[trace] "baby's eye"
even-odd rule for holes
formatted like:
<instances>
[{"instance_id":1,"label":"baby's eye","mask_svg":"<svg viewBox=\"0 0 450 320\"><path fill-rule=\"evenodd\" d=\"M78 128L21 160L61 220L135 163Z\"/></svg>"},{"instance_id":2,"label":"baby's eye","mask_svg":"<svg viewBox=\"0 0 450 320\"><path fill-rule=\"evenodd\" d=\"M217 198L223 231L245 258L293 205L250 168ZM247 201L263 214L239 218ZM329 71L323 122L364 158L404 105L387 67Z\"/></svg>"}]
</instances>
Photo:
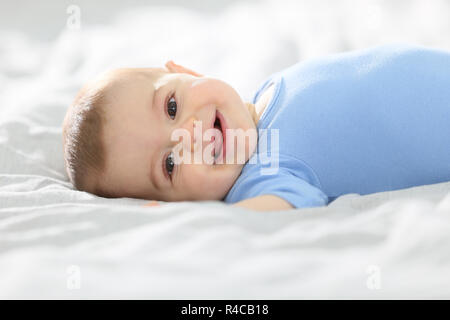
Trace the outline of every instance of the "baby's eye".
<instances>
[{"instance_id":1,"label":"baby's eye","mask_svg":"<svg viewBox=\"0 0 450 320\"><path fill-rule=\"evenodd\" d=\"M167 110L168 114L172 120L173 119L174 119L176 115L177 111L177 104L173 96L168 100L167 106Z\"/></svg>"},{"instance_id":2,"label":"baby's eye","mask_svg":"<svg viewBox=\"0 0 450 320\"><path fill-rule=\"evenodd\" d=\"M165 160L165 167L167 174L171 177L174 167L174 156L172 152L167 156L167 158Z\"/></svg>"}]
</instances>

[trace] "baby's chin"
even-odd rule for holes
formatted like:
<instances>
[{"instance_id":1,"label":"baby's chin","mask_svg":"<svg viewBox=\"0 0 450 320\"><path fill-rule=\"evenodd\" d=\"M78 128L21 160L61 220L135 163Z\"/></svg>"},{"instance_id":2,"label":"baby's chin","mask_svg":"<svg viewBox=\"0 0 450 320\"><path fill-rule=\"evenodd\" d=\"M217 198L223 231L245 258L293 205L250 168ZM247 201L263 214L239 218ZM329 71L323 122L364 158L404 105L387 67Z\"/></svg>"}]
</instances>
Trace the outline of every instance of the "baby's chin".
<instances>
[{"instance_id":1,"label":"baby's chin","mask_svg":"<svg viewBox=\"0 0 450 320\"><path fill-rule=\"evenodd\" d=\"M244 164L224 164L220 165L217 165L217 169L221 171L221 179L215 179L214 185L210 187L215 189L215 200L223 200L228 193L231 189L238 178L243 168Z\"/></svg>"}]
</instances>

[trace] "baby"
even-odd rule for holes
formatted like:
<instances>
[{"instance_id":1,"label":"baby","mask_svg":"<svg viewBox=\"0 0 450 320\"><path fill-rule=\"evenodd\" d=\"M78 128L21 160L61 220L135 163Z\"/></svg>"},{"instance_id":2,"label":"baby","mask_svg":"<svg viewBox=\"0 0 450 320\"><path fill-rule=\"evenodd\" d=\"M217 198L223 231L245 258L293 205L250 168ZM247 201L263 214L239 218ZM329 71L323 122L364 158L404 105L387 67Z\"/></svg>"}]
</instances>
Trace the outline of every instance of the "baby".
<instances>
[{"instance_id":1,"label":"baby","mask_svg":"<svg viewBox=\"0 0 450 320\"><path fill-rule=\"evenodd\" d=\"M63 125L64 156L67 173L75 188L105 197L128 197L166 201L220 200L255 210L281 210L293 208L324 206L342 195L350 193L366 194L446 181L450 181L450 52L417 46L396 44L379 46L359 51L336 54L295 64L272 75L260 85L251 102L244 102L237 92L225 82L205 76L170 61L162 68L120 69L108 72L83 87L66 114Z\"/></svg>"}]
</instances>

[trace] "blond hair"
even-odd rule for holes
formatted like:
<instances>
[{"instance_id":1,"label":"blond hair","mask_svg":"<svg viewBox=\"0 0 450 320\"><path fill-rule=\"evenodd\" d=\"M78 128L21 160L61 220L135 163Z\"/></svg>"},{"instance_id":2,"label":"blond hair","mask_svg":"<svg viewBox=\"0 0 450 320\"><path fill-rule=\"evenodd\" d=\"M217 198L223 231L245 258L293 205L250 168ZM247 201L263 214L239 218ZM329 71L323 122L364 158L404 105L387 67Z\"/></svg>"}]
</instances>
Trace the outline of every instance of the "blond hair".
<instances>
[{"instance_id":1,"label":"blond hair","mask_svg":"<svg viewBox=\"0 0 450 320\"><path fill-rule=\"evenodd\" d=\"M103 140L103 132L105 121L105 116L104 109L107 102L106 91L104 87L98 88L84 89L80 90L73 103L70 107L65 117L63 124L63 149L65 166L69 179L75 188L81 191L85 191L99 195L109 197L110 195L103 191L99 182L106 165L105 150Z\"/></svg>"}]
</instances>

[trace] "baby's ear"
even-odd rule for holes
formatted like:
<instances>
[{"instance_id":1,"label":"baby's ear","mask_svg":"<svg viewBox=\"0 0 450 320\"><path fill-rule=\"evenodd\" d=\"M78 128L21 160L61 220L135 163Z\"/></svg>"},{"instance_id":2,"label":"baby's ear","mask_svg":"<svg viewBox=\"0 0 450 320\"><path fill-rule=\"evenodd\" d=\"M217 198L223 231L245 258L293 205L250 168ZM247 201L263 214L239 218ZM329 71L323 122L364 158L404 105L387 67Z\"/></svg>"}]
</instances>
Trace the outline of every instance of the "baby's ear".
<instances>
[{"instance_id":1,"label":"baby's ear","mask_svg":"<svg viewBox=\"0 0 450 320\"><path fill-rule=\"evenodd\" d=\"M165 65L168 70L173 73L185 73L193 75L193 76L202 77L203 75L198 73L194 71L184 67L180 65L175 64L172 60L169 60Z\"/></svg>"}]
</instances>

